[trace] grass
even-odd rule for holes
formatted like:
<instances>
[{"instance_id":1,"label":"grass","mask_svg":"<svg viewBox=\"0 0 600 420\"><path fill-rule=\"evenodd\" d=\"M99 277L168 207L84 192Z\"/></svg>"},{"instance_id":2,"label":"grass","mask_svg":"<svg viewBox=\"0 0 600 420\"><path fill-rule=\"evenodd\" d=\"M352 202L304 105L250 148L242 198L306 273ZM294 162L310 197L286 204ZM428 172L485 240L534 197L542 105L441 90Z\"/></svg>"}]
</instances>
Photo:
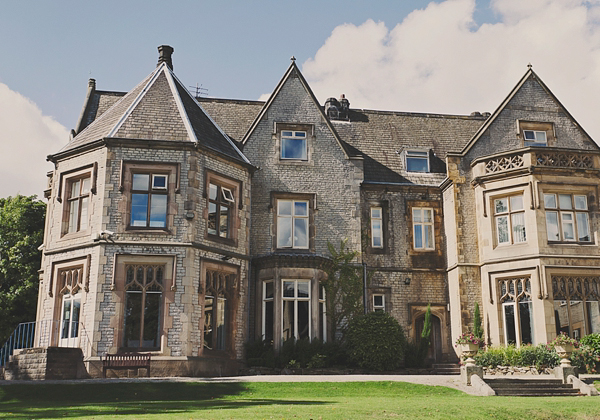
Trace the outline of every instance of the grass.
<instances>
[{"instance_id":1,"label":"grass","mask_svg":"<svg viewBox=\"0 0 600 420\"><path fill-rule=\"evenodd\" d=\"M217 419L228 418L304 418L308 419L365 418L452 418L471 419L492 418L496 419L527 418L561 419L566 418L600 418L600 397L558 397L546 398L502 397L474 397L449 388L435 387L398 382L304 383L91 383L55 385L37 384L0 386L0 418L111 418L127 416L133 419L148 418Z\"/></svg>"}]
</instances>

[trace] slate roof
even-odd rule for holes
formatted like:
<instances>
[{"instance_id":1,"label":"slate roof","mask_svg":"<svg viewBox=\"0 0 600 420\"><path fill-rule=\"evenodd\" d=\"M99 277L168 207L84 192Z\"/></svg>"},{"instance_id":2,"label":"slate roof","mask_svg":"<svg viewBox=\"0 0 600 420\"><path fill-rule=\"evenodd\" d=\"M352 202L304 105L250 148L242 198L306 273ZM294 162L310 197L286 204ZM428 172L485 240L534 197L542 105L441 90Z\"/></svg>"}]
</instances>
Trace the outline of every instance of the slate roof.
<instances>
[{"instance_id":1,"label":"slate roof","mask_svg":"<svg viewBox=\"0 0 600 420\"><path fill-rule=\"evenodd\" d=\"M234 159L249 163L247 159L230 139L212 120L176 77L166 63L162 63L136 87L126 94L97 91L90 95L82 116L80 132L58 153L67 152L105 138L125 138L147 140L190 142L213 150Z\"/></svg>"},{"instance_id":2,"label":"slate roof","mask_svg":"<svg viewBox=\"0 0 600 420\"><path fill-rule=\"evenodd\" d=\"M236 100L211 98L196 98L203 108L230 138L240 143L241 140L256 117L260 112L266 102L260 101Z\"/></svg>"}]
</instances>

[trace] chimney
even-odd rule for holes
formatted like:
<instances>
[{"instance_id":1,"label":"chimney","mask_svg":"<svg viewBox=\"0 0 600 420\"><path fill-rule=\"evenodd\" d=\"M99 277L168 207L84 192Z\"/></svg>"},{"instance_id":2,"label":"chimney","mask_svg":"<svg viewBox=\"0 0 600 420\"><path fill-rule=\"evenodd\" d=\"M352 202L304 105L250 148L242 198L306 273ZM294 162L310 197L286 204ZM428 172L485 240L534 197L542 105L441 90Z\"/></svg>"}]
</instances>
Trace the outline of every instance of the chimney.
<instances>
[{"instance_id":1,"label":"chimney","mask_svg":"<svg viewBox=\"0 0 600 420\"><path fill-rule=\"evenodd\" d=\"M158 47L159 55L158 64L156 65L159 65L164 62L165 62L170 69L173 70L172 58L171 57L174 50L171 46L166 45L162 45Z\"/></svg>"}]
</instances>

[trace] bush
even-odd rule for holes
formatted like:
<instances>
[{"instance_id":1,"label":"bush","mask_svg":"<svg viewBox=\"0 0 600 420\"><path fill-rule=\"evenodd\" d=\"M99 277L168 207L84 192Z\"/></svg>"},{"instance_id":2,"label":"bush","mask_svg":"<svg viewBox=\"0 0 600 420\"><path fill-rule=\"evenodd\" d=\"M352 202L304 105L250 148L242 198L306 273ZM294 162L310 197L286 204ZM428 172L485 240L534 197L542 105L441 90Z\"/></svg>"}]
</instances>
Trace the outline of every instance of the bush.
<instances>
[{"instance_id":1,"label":"bush","mask_svg":"<svg viewBox=\"0 0 600 420\"><path fill-rule=\"evenodd\" d=\"M504 347L488 347L486 351L480 350L474 358L477 365L482 366L488 367L505 366L505 356Z\"/></svg>"},{"instance_id":2,"label":"bush","mask_svg":"<svg viewBox=\"0 0 600 420\"><path fill-rule=\"evenodd\" d=\"M596 354L600 356L600 334L596 333L595 333L584 336L580 341L580 344L583 345L589 346Z\"/></svg>"},{"instance_id":3,"label":"bush","mask_svg":"<svg viewBox=\"0 0 600 420\"><path fill-rule=\"evenodd\" d=\"M594 348L588 345L582 345L574 351L571 356L572 364L577 367L580 371L588 373L598 373L600 365L600 357L594 350Z\"/></svg>"},{"instance_id":4,"label":"bush","mask_svg":"<svg viewBox=\"0 0 600 420\"><path fill-rule=\"evenodd\" d=\"M385 312L378 311L354 317L350 322L346 336L346 343L350 360L361 368L370 369L379 371L388 370L393 370L401 366L404 354L405 340L403 330L396 320Z\"/></svg>"},{"instance_id":5,"label":"bush","mask_svg":"<svg viewBox=\"0 0 600 420\"><path fill-rule=\"evenodd\" d=\"M275 361L275 357L273 349L271 342L263 341L256 341L250 342L245 344L246 354L246 362L249 367L257 366L274 368L276 364Z\"/></svg>"},{"instance_id":6,"label":"bush","mask_svg":"<svg viewBox=\"0 0 600 420\"><path fill-rule=\"evenodd\" d=\"M559 365L559 358L556 352L552 348L544 344L536 346L527 345L517 348L513 345L502 347L490 347L485 351L480 351L475 357L476 363L481 366L491 367L502 366L535 366L539 370L549 367L553 367Z\"/></svg>"}]
</instances>

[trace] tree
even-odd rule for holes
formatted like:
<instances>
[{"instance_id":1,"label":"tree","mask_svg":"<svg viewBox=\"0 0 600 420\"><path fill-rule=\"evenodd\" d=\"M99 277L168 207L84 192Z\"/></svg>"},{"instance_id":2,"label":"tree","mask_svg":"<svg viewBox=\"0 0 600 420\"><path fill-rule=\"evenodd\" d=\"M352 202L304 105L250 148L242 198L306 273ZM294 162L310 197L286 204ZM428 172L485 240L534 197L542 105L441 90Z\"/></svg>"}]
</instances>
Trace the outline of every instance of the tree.
<instances>
[{"instance_id":1,"label":"tree","mask_svg":"<svg viewBox=\"0 0 600 420\"><path fill-rule=\"evenodd\" d=\"M327 246L331 256L331 261L326 270L328 278L321 283L325 289L326 295L326 307L329 331L332 331L334 340L338 332L343 340L349 322L352 317L363 313L362 296L363 298L363 288L362 267L358 267L352 261L359 255L358 251L353 251L346 249L346 239L340 242L339 252L330 242Z\"/></svg>"},{"instance_id":2,"label":"tree","mask_svg":"<svg viewBox=\"0 0 600 420\"><path fill-rule=\"evenodd\" d=\"M474 317L474 328L473 332L475 336L476 337L480 339L484 338L483 337L483 331L482 324L478 302L475 302Z\"/></svg>"},{"instance_id":3,"label":"tree","mask_svg":"<svg viewBox=\"0 0 600 420\"><path fill-rule=\"evenodd\" d=\"M35 195L29 197L18 195L14 197L0 198L0 347L20 322L34 321L36 314L38 287L38 271L40 267L41 253L38 249L43 241L46 204L38 200Z\"/></svg>"}]
</instances>

